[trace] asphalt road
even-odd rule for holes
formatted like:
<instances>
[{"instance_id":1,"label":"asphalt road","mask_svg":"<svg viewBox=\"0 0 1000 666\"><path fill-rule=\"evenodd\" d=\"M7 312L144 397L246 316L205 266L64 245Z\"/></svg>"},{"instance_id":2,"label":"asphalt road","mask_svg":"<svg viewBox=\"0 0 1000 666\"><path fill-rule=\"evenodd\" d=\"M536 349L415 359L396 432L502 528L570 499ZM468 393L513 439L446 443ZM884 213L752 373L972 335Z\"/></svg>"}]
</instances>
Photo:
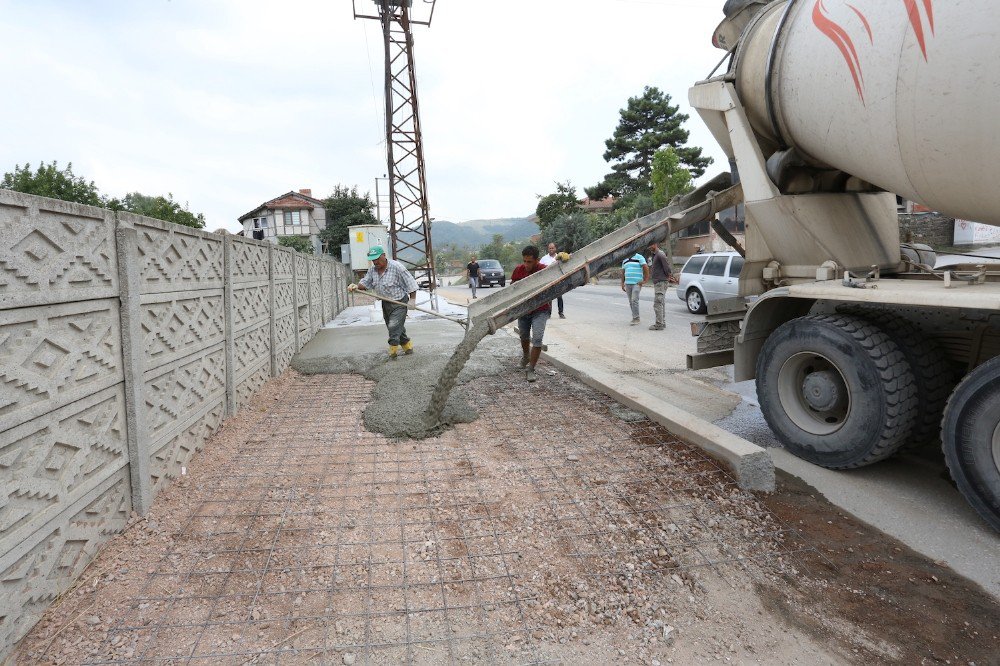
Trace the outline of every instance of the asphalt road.
<instances>
[{"instance_id":1,"label":"asphalt road","mask_svg":"<svg viewBox=\"0 0 1000 666\"><path fill-rule=\"evenodd\" d=\"M631 313L625 296L617 284L607 281L603 284L582 287L565 296L566 319L552 318L545 334L550 353L573 364L590 364L629 377L633 386L670 400L685 410L770 450L777 466L807 481L835 504L932 558L946 563L1000 598L1000 537L985 524L951 485L940 449L930 448L899 454L886 461L858 470L835 472L811 465L784 452L759 410L754 382L734 383L731 366L696 372L686 371L686 355L695 351L695 340L690 334L690 323L702 318L691 314L672 289L666 294L666 331L651 331L653 290L646 287L640 297L641 326L630 326ZM463 303L470 291L461 286L441 290L452 301ZM481 298L494 291L488 288L479 292Z\"/></svg>"}]
</instances>

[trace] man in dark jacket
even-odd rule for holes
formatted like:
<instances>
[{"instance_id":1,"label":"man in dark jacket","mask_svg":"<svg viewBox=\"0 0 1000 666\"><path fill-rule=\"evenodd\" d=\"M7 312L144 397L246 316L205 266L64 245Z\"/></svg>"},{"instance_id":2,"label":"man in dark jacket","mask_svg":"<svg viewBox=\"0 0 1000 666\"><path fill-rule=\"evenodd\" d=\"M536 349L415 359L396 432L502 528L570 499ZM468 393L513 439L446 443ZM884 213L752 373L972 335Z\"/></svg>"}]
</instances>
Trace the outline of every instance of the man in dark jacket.
<instances>
[{"instance_id":1,"label":"man in dark jacket","mask_svg":"<svg viewBox=\"0 0 1000 666\"><path fill-rule=\"evenodd\" d=\"M659 247L657 243L651 243L649 247L651 254L651 280L654 286L654 306L655 322L648 328L652 330L665 330L665 296L668 288L672 270L667 256Z\"/></svg>"}]
</instances>

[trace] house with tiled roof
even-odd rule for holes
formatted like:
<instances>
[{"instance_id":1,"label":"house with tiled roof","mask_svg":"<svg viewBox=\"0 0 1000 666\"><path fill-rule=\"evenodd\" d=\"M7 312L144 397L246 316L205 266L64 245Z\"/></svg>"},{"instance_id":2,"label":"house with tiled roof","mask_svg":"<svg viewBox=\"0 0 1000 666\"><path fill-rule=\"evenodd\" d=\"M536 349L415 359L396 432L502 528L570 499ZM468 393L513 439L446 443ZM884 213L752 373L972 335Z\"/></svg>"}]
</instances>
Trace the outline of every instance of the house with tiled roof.
<instances>
[{"instance_id":1,"label":"house with tiled roof","mask_svg":"<svg viewBox=\"0 0 1000 666\"><path fill-rule=\"evenodd\" d=\"M278 238L294 236L309 238L317 254L321 252L319 234L326 226L326 212L322 200L312 197L312 189L301 189L297 191L291 191L267 201L239 218L245 236L278 244Z\"/></svg>"},{"instance_id":2,"label":"house with tiled roof","mask_svg":"<svg viewBox=\"0 0 1000 666\"><path fill-rule=\"evenodd\" d=\"M600 215L605 215L610 214L613 210L616 200L612 195L600 200L593 200L586 198L578 201L578 209L584 212Z\"/></svg>"}]
</instances>

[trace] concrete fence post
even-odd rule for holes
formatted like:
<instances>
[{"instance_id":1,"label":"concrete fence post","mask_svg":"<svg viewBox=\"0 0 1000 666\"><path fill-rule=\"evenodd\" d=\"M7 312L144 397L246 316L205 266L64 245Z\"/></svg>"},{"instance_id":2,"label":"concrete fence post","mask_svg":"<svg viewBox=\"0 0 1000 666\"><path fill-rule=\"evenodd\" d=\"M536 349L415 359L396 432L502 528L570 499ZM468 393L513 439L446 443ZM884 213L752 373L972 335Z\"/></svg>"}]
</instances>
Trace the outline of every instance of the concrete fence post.
<instances>
[{"instance_id":1,"label":"concrete fence post","mask_svg":"<svg viewBox=\"0 0 1000 666\"><path fill-rule=\"evenodd\" d=\"M297 250L290 253L291 259L292 293L293 301L293 319L294 341L294 349L296 353L301 350L300 338L299 315L300 296L298 284L298 263L300 260Z\"/></svg>"},{"instance_id":2,"label":"concrete fence post","mask_svg":"<svg viewBox=\"0 0 1000 666\"><path fill-rule=\"evenodd\" d=\"M312 330L315 325L313 320L314 312L313 308L314 298L312 283L312 273L314 269L312 265L314 263L311 258L305 258L307 299L308 306L307 310L309 314L309 323L308 336L311 340L312 334Z\"/></svg>"},{"instance_id":3,"label":"concrete fence post","mask_svg":"<svg viewBox=\"0 0 1000 666\"><path fill-rule=\"evenodd\" d=\"M135 227L118 224L116 231L116 250L118 262L120 293L120 315L125 397L125 421L131 489L132 508L138 515L147 515L152 502L152 481L150 470L149 436L142 399L143 384L143 359L144 353L140 311L139 260L138 236Z\"/></svg>"},{"instance_id":4,"label":"concrete fence post","mask_svg":"<svg viewBox=\"0 0 1000 666\"><path fill-rule=\"evenodd\" d=\"M319 284L320 311L321 315L320 328L324 326L329 319L328 306L325 295L328 291L329 287L324 286L326 273L325 266L325 258L321 258L317 265L317 269L320 275Z\"/></svg>"},{"instance_id":5,"label":"concrete fence post","mask_svg":"<svg viewBox=\"0 0 1000 666\"><path fill-rule=\"evenodd\" d=\"M224 336L226 413L229 417L237 412L236 403L235 350L233 276L233 264L234 258L232 237L228 234L223 237L223 247L224 267L223 271L224 291L224 315L225 337Z\"/></svg>"},{"instance_id":6,"label":"concrete fence post","mask_svg":"<svg viewBox=\"0 0 1000 666\"><path fill-rule=\"evenodd\" d=\"M268 305L269 309L270 362L270 373L271 377L277 377L279 373L278 368L277 333L276 300L275 269L274 271L275 258L275 249L273 245L268 243L267 251L268 263L269 297Z\"/></svg>"}]
</instances>

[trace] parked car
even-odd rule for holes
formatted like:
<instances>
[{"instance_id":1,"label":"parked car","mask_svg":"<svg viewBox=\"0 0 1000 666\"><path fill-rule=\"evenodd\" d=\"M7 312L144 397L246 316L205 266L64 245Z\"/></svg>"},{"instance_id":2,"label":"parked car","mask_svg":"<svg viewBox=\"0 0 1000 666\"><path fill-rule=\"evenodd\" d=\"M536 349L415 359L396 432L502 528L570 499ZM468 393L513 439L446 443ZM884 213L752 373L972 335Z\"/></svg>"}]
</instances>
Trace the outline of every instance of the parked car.
<instances>
[{"instance_id":1,"label":"parked car","mask_svg":"<svg viewBox=\"0 0 1000 666\"><path fill-rule=\"evenodd\" d=\"M685 301L688 309L693 314L703 314L707 312L708 302L739 296L739 277L745 261L737 252L719 252L693 255L682 268L676 292L680 300Z\"/></svg>"},{"instance_id":2,"label":"parked car","mask_svg":"<svg viewBox=\"0 0 1000 666\"><path fill-rule=\"evenodd\" d=\"M492 259L478 259L478 263L480 267L479 287L498 286L503 287L506 283L506 276L502 265L498 260Z\"/></svg>"}]
</instances>

